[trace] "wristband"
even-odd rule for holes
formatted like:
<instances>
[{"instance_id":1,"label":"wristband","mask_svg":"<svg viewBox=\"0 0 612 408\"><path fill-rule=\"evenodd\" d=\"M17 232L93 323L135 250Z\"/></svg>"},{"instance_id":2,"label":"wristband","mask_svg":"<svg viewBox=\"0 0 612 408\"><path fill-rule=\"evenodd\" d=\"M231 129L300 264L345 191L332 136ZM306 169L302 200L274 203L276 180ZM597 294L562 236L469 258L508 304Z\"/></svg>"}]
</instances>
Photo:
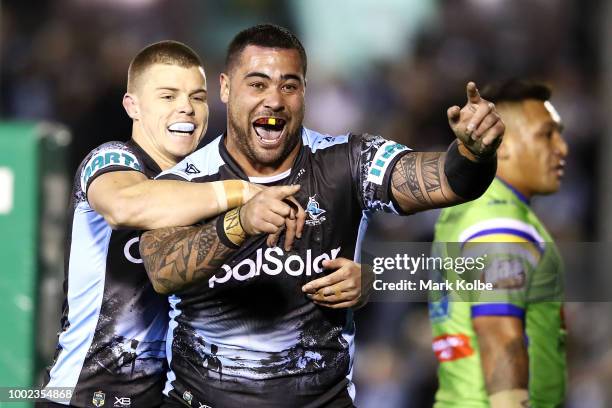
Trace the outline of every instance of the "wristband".
<instances>
[{"instance_id":1,"label":"wristband","mask_svg":"<svg viewBox=\"0 0 612 408\"><path fill-rule=\"evenodd\" d=\"M219 211L222 212L239 206L245 203L249 197L249 185L246 181L240 180L229 180L225 181L211 182L214 191Z\"/></svg>"},{"instance_id":2,"label":"wristband","mask_svg":"<svg viewBox=\"0 0 612 408\"><path fill-rule=\"evenodd\" d=\"M457 141L456 139L448 148L444 166L444 172L447 178L449 184L454 193L464 199L471 200L480 197L487 189L495 176L497 168L497 159L495 155L485 158L478 162L474 162L465 157L459 152Z\"/></svg>"},{"instance_id":3,"label":"wristband","mask_svg":"<svg viewBox=\"0 0 612 408\"><path fill-rule=\"evenodd\" d=\"M246 239L247 235L242 226L240 220L240 206L225 213L224 215L217 218L217 223L216 227L218 236L224 245L230 248L237 249Z\"/></svg>"},{"instance_id":4,"label":"wristband","mask_svg":"<svg viewBox=\"0 0 612 408\"><path fill-rule=\"evenodd\" d=\"M529 400L528 390L524 389L512 389L510 390L503 390L495 393L489 396L489 401L492 408L523 408L523 407L527 408L531 407Z\"/></svg>"}]
</instances>

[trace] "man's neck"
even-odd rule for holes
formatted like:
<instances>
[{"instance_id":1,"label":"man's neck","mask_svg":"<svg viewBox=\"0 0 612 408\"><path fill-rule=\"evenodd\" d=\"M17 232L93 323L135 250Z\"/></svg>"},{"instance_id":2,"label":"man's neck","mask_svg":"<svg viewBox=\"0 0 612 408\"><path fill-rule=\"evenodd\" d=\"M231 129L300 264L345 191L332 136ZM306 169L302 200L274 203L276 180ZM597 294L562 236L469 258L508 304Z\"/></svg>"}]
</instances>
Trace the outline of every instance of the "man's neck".
<instances>
[{"instance_id":1,"label":"man's neck","mask_svg":"<svg viewBox=\"0 0 612 408\"><path fill-rule=\"evenodd\" d=\"M525 188L521 184L516 182L512 178L498 172L496 176L502 182L518 195L521 200L528 202L531 200L532 194Z\"/></svg>"},{"instance_id":2,"label":"man's neck","mask_svg":"<svg viewBox=\"0 0 612 408\"><path fill-rule=\"evenodd\" d=\"M159 167L163 171L171 168L177 164L177 162L175 159L164 156L155 145L152 144L149 139L133 129L132 134L132 138L153 160Z\"/></svg>"}]
</instances>

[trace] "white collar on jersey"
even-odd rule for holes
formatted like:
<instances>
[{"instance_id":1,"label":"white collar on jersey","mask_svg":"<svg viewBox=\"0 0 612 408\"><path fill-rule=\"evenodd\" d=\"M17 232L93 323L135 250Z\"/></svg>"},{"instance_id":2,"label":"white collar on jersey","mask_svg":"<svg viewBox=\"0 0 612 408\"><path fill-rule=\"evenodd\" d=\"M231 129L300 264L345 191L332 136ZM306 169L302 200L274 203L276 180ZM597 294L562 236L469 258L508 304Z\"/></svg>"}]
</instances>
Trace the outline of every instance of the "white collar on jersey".
<instances>
[{"instance_id":1,"label":"white collar on jersey","mask_svg":"<svg viewBox=\"0 0 612 408\"><path fill-rule=\"evenodd\" d=\"M286 171L276 175L265 177L249 177L249 181L254 183L261 184L266 184L278 181L283 179L289 176L291 172L291 168Z\"/></svg>"}]
</instances>

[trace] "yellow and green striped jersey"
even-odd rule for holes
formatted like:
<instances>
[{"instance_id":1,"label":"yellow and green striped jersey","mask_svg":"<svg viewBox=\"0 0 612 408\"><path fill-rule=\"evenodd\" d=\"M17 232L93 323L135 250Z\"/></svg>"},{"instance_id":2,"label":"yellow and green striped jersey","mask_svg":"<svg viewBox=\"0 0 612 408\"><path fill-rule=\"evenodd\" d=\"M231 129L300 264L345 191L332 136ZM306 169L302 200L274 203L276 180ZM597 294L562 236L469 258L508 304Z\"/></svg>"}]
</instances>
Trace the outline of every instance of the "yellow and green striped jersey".
<instances>
[{"instance_id":1,"label":"yellow and green striped jersey","mask_svg":"<svg viewBox=\"0 0 612 408\"><path fill-rule=\"evenodd\" d=\"M523 196L498 177L480 199L443 210L436 225L434 250L438 250L440 256L485 256L486 266L480 273L481 280L493 283L496 289L488 293L430 292L429 314L433 330L433 349L439 361L439 386L434 407L481 408L490 407L482 371L477 338L471 320L478 316L511 316L523 320L529 359L529 395L533 407L557 407L563 404L566 379L565 334L562 303L562 259L552 239ZM446 277L453 275L451 271L445 271Z\"/></svg>"}]
</instances>

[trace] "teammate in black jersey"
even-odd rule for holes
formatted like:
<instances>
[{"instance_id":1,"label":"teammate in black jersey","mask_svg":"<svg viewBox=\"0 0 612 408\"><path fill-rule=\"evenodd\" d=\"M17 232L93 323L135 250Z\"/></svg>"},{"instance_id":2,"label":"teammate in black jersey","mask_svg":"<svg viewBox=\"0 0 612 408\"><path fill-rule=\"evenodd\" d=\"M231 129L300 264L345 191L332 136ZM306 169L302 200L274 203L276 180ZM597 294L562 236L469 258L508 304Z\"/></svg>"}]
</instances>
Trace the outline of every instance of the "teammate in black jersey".
<instances>
[{"instance_id":1,"label":"teammate in black jersey","mask_svg":"<svg viewBox=\"0 0 612 408\"><path fill-rule=\"evenodd\" d=\"M189 47L177 42L165 41L145 47L134 59L129 67L127 89L123 104L133 123L132 138L126 142L109 142L92 150L83 161L76 174L71 203L72 214L66 251L65 301L57 351L44 387L75 387L70 405L80 407L130 405L134 407L152 407L161 404L163 380L166 369L165 340L168 319L167 300L154 292L143 268L138 246L139 229L191 224L241 204L262 189L243 180L200 184L150 180L164 169L168 169L196 148L207 127L208 115L206 80L200 59ZM283 187L275 191L277 198L265 202L272 205L291 194L297 188ZM297 228L298 219L288 223L288 230Z\"/></svg>"},{"instance_id":2,"label":"teammate in black jersey","mask_svg":"<svg viewBox=\"0 0 612 408\"><path fill-rule=\"evenodd\" d=\"M457 138L446 152L413 152L400 144L367 134L332 137L303 128L306 64L306 54L298 39L284 28L263 24L238 33L228 48L225 73L221 75L221 100L227 104L227 132L159 177L202 182L239 178L269 185L301 185L295 197L308 214L302 237L290 248L269 247L263 234L279 227L290 214L290 206L277 205L275 214L254 221L246 215L261 203L261 195L203 225L179 228L164 228L144 233L140 249L149 275L157 290L170 294L169 358L170 368L164 393L169 396L166 404L217 408L242 406L265 407L351 407L355 390L351 380L354 345L352 310L320 307L320 302L343 302L351 289L340 278L358 257L360 244L370 215L379 210L405 214L459 203L480 196L492 181L496 167L495 153L505 129L492 104L480 98L474 82L467 85L467 104L462 108L455 106L448 110L449 123Z\"/></svg>"}]
</instances>

